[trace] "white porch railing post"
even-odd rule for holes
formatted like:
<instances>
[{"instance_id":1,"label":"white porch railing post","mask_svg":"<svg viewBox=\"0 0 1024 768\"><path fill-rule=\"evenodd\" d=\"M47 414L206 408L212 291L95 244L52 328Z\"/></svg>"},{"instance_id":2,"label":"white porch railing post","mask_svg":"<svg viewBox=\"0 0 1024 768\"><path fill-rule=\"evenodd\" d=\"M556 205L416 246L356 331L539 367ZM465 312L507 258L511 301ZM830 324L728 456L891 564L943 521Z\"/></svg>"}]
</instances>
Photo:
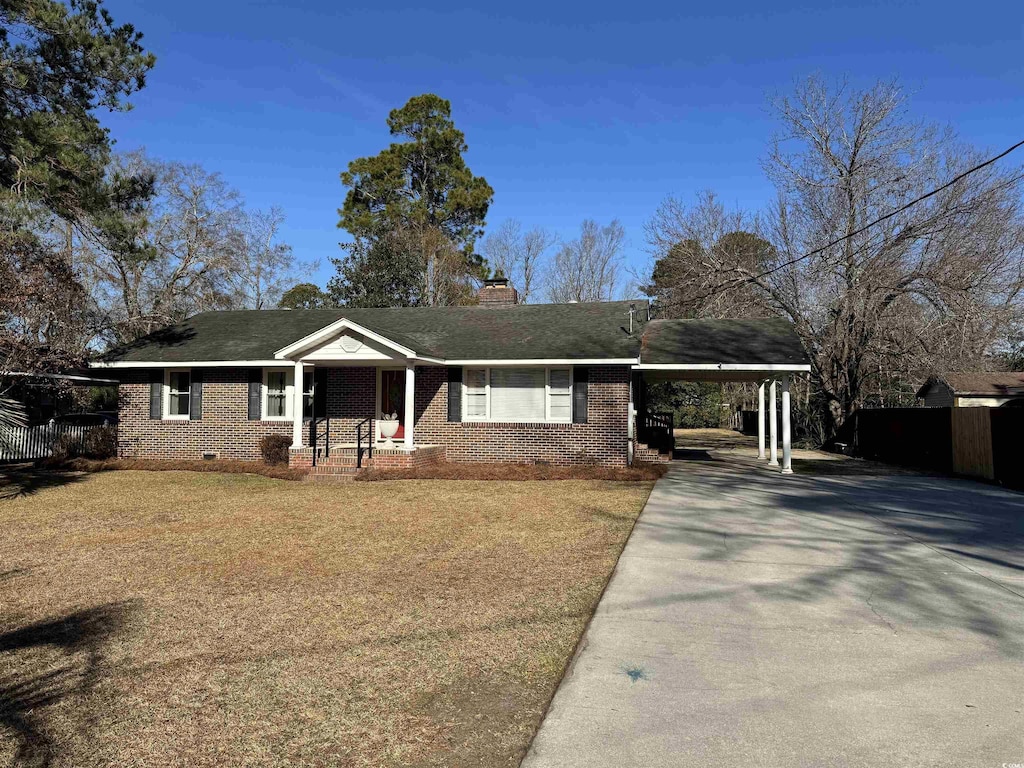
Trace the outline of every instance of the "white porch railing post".
<instances>
[{"instance_id":1,"label":"white porch railing post","mask_svg":"<svg viewBox=\"0 0 1024 768\"><path fill-rule=\"evenodd\" d=\"M791 407L790 384L790 375L785 375L782 379L782 439L783 447L782 474L788 474L792 473L791 462Z\"/></svg>"},{"instance_id":2,"label":"white porch railing post","mask_svg":"<svg viewBox=\"0 0 1024 768\"><path fill-rule=\"evenodd\" d=\"M778 455L778 444L777 425L778 421L777 404L777 381L773 379L770 383L770 406L769 410L770 430L770 453L769 466L779 466Z\"/></svg>"},{"instance_id":3,"label":"white porch railing post","mask_svg":"<svg viewBox=\"0 0 1024 768\"><path fill-rule=\"evenodd\" d=\"M406 364L406 372L404 428L404 433L405 447L411 450L414 445L414 434L415 402L414 397L415 375L415 363L409 360Z\"/></svg>"},{"instance_id":4,"label":"white porch railing post","mask_svg":"<svg viewBox=\"0 0 1024 768\"><path fill-rule=\"evenodd\" d=\"M764 460L766 456L765 445L765 385L763 381L758 384L758 405L757 418L758 422L757 426L758 434L758 458Z\"/></svg>"},{"instance_id":5,"label":"white porch railing post","mask_svg":"<svg viewBox=\"0 0 1024 768\"><path fill-rule=\"evenodd\" d=\"M292 448L303 448L302 436L303 418L302 396L303 384L303 365L301 361L296 361L294 370L292 406L293 412L293 439Z\"/></svg>"}]
</instances>

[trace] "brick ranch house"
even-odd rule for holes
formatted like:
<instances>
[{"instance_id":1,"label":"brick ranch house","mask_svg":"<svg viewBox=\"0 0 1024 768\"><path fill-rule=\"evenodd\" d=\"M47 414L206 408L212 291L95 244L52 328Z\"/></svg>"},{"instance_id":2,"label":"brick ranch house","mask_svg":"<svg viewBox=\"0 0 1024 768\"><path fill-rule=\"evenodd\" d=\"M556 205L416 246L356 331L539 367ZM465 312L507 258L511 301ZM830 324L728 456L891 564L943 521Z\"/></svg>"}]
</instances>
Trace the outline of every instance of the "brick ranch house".
<instances>
[{"instance_id":1,"label":"brick ranch house","mask_svg":"<svg viewBox=\"0 0 1024 768\"><path fill-rule=\"evenodd\" d=\"M626 465L636 460L668 460L672 454L670 424L645 410L645 381L656 379L775 381L782 385L784 456L788 465L789 375L809 369L800 341L784 320L650 320L646 301L529 305L515 304L515 291L505 280L491 280L481 289L479 306L423 308L359 308L205 312L104 355L92 365L120 383L119 453L125 457L172 459L218 458L259 459L259 439L273 433L291 438L290 464L349 470L356 466L397 467L440 461ZM397 426L381 414L397 414Z\"/></svg>"}]
</instances>

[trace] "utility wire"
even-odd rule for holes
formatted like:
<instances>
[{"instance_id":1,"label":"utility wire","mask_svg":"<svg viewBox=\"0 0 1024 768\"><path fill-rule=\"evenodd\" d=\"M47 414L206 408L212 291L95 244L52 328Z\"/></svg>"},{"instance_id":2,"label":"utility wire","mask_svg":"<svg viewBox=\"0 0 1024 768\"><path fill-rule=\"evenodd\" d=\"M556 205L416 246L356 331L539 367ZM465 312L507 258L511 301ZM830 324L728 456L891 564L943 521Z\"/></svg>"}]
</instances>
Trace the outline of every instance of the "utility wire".
<instances>
[{"instance_id":1,"label":"utility wire","mask_svg":"<svg viewBox=\"0 0 1024 768\"><path fill-rule=\"evenodd\" d=\"M817 254L860 234L874 226L905 211L913 206L942 192L968 176L996 162L1024 145L1023 139L1002 152L963 172L944 184L890 212L879 217L867 224L825 245L782 263L762 273L757 277L763 277L785 268Z\"/></svg>"},{"instance_id":2,"label":"utility wire","mask_svg":"<svg viewBox=\"0 0 1024 768\"><path fill-rule=\"evenodd\" d=\"M824 251L864 232L878 224L891 218L903 212L917 204L936 195L970 175L992 164L1005 157L1024 145L1023 139L1000 153L959 174L946 183L879 217L867 224L820 247L788 260L752 277L734 280L732 285L728 284L721 286L704 296L694 298L698 300L709 298L714 295L737 285L765 277Z\"/></svg>"}]
</instances>

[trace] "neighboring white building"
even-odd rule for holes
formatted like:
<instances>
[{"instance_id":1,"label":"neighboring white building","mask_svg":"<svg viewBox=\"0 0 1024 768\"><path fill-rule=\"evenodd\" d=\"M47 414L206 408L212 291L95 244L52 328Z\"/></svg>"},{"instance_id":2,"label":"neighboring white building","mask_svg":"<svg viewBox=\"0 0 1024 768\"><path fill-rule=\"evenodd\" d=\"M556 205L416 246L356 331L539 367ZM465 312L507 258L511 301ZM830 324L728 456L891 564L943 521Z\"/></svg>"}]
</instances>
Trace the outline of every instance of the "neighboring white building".
<instances>
[{"instance_id":1,"label":"neighboring white building","mask_svg":"<svg viewBox=\"0 0 1024 768\"><path fill-rule=\"evenodd\" d=\"M1020 400L1024 401L1024 372L980 372L978 373L954 373L929 378L917 393L917 397L923 401L925 407L999 407L1011 401Z\"/></svg>"}]
</instances>

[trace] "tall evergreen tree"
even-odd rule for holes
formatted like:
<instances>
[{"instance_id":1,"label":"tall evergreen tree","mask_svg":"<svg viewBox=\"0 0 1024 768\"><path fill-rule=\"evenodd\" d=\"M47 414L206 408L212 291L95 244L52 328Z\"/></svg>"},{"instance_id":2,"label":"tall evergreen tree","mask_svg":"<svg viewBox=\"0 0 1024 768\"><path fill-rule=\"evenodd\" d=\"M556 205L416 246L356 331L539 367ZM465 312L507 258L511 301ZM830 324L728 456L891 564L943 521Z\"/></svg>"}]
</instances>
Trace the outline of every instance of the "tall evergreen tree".
<instances>
[{"instance_id":1,"label":"tall evergreen tree","mask_svg":"<svg viewBox=\"0 0 1024 768\"><path fill-rule=\"evenodd\" d=\"M0 0L0 277L0 397L10 384L9 371L49 371L69 365L84 353L89 330L82 323L90 304L78 281L73 257L75 238L121 238L129 235L117 223L119 212L131 207L131 198L148 193L146 182L106 177L111 142L97 115L101 110L128 110L127 97L142 87L155 58L141 47L141 35L129 25L117 26L98 0Z\"/></svg>"},{"instance_id":2,"label":"tall evergreen tree","mask_svg":"<svg viewBox=\"0 0 1024 768\"><path fill-rule=\"evenodd\" d=\"M484 275L483 259L473 251L494 192L483 177L474 176L462 156L467 150L464 134L453 125L450 103L431 93L411 98L406 105L391 112L387 120L391 135L402 138L377 155L353 160L340 178L349 189L337 225L352 234L353 242L345 245L346 257L334 260L339 273L328 286L334 299L341 303L369 305L449 305L469 301L471 281Z\"/></svg>"},{"instance_id":3,"label":"tall evergreen tree","mask_svg":"<svg viewBox=\"0 0 1024 768\"><path fill-rule=\"evenodd\" d=\"M156 59L141 48L141 34L130 25L115 26L110 14L96 0L72 0L66 5L56 0L0 0L0 147L0 189L8 190L23 200L39 203L62 218L73 219L105 205L104 176L110 152L110 138L95 113L101 108L123 112L131 108L125 99L144 85L146 74Z\"/></svg>"}]
</instances>

